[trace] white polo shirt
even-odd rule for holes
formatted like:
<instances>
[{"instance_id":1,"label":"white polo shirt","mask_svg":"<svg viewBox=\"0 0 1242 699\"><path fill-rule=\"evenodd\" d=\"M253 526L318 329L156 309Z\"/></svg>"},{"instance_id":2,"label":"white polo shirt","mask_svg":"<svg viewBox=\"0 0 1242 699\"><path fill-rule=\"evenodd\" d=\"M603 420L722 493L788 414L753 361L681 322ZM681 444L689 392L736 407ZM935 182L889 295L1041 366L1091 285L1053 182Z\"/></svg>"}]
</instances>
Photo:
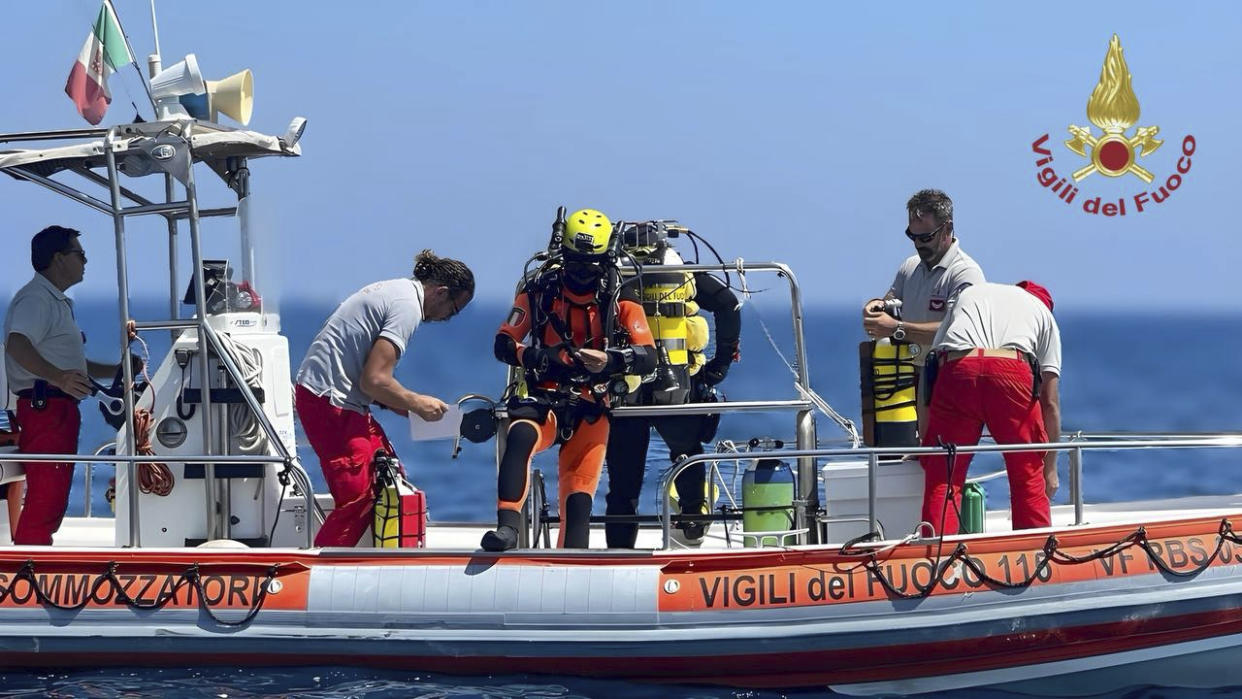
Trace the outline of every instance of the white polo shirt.
<instances>
[{"instance_id":1,"label":"white polo shirt","mask_svg":"<svg viewBox=\"0 0 1242 699\"><path fill-rule=\"evenodd\" d=\"M1022 288L1012 285L985 283L963 290L951 303L950 312L941 325L932 345L937 351L965 350L974 348L997 349L1015 349L1036 357L1042 371L1061 375L1061 344L1058 326L1052 314L1041 301Z\"/></svg>"},{"instance_id":2,"label":"white polo shirt","mask_svg":"<svg viewBox=\"0 0 1242 699\"><path fill-rule=\"evenodd\" d=\"M29 339L36 350L47 362L63 370L77 369L85 374L88 370L84 348L85 338L74 317L73 302L41 274L36 273L33 278L14 295L6 315L4 330L5 340L12 333L20 334ZM10 391L15 392L33 388L35 381L40 378L19 365L6 351L5 361Z\"/></svg>"}]
</instances>

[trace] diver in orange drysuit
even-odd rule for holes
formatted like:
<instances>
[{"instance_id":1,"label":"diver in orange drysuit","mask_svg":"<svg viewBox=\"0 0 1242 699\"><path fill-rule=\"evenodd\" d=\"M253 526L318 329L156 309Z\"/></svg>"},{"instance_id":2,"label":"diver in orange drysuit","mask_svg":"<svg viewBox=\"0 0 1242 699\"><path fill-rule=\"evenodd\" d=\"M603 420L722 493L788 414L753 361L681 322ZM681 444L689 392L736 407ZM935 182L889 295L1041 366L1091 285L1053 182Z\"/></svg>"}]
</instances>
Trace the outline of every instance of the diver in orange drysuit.
<instances>
[{"instance_id":1,"label":"diver in orange drysuit","mask_svg":"<svg viewBox=\"0 0 1242 699\"><path fill-rule=\"evenodd\" d=\"M498 476L498 526L481 538L482 549L500 552L517 547L522 508L528 494L530 462L534 454L560 443L558 485L561 523L557 546L587 549L592 502L601 473L609 429L607 385L615 374L648 374L656 365L654 342L638 297L612 300L615 275L614 237L611 222L599 211L581 209L566 220L560 251L561 263L528 280L496 337L495 354L499 360L524 369L525 390L508 401L509 427Z\"/></svg>"}]
</instances>

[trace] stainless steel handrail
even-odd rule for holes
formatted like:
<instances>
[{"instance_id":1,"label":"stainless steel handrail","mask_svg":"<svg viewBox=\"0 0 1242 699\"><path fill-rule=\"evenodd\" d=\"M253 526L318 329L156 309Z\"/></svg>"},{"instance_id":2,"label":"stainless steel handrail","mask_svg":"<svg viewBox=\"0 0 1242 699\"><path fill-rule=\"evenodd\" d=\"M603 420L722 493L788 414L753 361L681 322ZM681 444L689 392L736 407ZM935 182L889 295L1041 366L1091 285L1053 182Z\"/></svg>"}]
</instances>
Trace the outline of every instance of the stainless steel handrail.
<instances>
[{"instance_id":1,"label":"stainless steel handrail","mask_svg":"<svg viewBox=\"0 0 1242 699\"><path fill-rule=\"evenodd\" d=\"M686 415L744 412L758 412L784 410L805 410L812 409L813 405L810 401L796 400L785 400L781 401L727 401L715 403L692 403L662 406L621 406L610 409L611 414L623 417ZM495 415L502 419L507 418L507 411L502 404L495 409Z\"/></svg>"},{"instance_id":2,"label":"stainless steel handrail","mask_svg":"<svg viewBox=\"0 0 1242 699\"><path fill-rule=\"evenodd\" d=\"M668 495L675 479L688 467L698 463L760 459L814 459L828 457L866 457L868 462L869 498L869 523L874 531L876 500L875 474L880 456L944 455L945 449L938 447L871 447L856 449L813 449L777 450L725 453L705 453L683 458L664 471L661 477L658 492L666 494L659 501L663 549L670 549L672 515L669 505L671 499ZM1189 448L1242 448L1242 433L1214 433L1208 436L1186 435L1171 435L1165 439L1123 440L1100 442L1081 441L1008 445L985 444L955 447L958 454L1048 451L1070 451L1071 467L1071 500L1074 504L1076 525L1083 523L1083 506L1081 484L1082 453L1087 450L1116 451L1140 449ZM817 487L818 480L813 478L811 486Z\"/></svg>"},{"instance_id":3,"label":"stainless steel handrail","mask_svg":"<svg viewBox=\"0 0 1242 699\"><path fill-rule=\"evenodd\" d=\"M84 516L89 518L93 516L92 488L93 480L93 471L94 463L87 463L84 482ZM115 454L116 441L103 444L96 449L92 454L97 456L103 454L110 448Z\"/></svg>"},{"instance_id":4,"label":"stainless steel handrail","mask_svg":"<svg viewBox=\"0 0 1242 699\"><path fill-rule=\"evenodd\" d=\"M118 165L113 145L117 132L114 126L104 137L104 150L109 182L111 215L114 225L114 241L116 252L116 270L118 287L119 337L121 350L120 373L123 380L123 414L126 426L124 446L118 439L117 452L123 447L128 455L137 455L134 414L135 410L133 392L128 388L134 385L134 371L129 358L129 333L127 325L130 318L126 234ZM139 500L139 488L131 487L138 482L136 461L127 464L126 477L130 486L128 490L129 524L129 546L141 547L141 535Z\"/></svg>"},{"instance_id":5,"label":"stainless steel handrail","mask_svg":"<svg viewBox=\"0 0 1242 699\"><path fill-rule=\"evenodd\" d=\"M794 342L794 357L792 369L801 395L808 395L811 391L803 326L801 289L790 267L779 262L747 262L740 259L732 263L657 265L660 273L695 273L700 272L744 275L755 272L774 272L787 281L790 295L792 331ZM691 404L675 406L621 406L614 409L615 414L622 416L651 416L793 409L797 411L795 418L796 444L801 449L811 449L817 444L813 402L802 397L794 400L725 402L710 404ZM818 509L818 490L815 486L815 464L813 459L800 458L798 462L799 492L795 500L795 528L809 528L808 542L815 543L818 537L817 529L809 526L809 513ZM497 462L499 466L503 431L497 437ZM503 422L508 415L501 407L496 414ZM638 279L637 275L626 280Z\"/></svg>"},{"instance_id":6,"label":"stainless steel handrail","mask_svg":"<svg viewBox=\"0 0 1242 699\"><path fill-rule=\"evenodd\" d=\"M127 464L148 463L196 463L213 462L221 464L253 464L282 463L283 459L274 455L177 455L173 456L141 455L52 454L0 453L0 463L44 462L61 463L123 463Z\"/></svg>"},{"instance_id":7,"label":"stainless steel handrail","mask_svg":"<svg viewBox=\"0 0 1242 699\"><path fill-rule=\"evenodd\" d=\"M231 354L227 352L215 329L206 323L202 323L202 330L232 379L237 386L242 397L260 425L272 446L281 458L282 463L298 476L308 516L322 522L325 518L322 509L314 498L314 494L308 474L295 472L302 468L297 462L296 454L290 452L261 406L251 387L242 378L242 373ZM311 527L307 527L307 548L312 547Z\"/></svg>"}]
</instances>

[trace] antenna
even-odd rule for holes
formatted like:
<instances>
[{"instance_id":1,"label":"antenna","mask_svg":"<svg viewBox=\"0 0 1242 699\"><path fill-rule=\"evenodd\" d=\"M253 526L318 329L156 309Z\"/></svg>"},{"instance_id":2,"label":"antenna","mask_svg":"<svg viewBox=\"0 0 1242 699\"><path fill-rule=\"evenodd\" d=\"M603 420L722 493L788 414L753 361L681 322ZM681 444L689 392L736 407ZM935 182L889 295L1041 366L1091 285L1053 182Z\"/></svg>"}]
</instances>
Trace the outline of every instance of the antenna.
<instances>
[{"instance_id":1,"label":"antenna","mask_svg":"<svg viewBox=\"0 0 1242 699\"><path fill-rule=\"evenodd\" d=\"M151 14L151 18L153 30L154 46L154 56L158 59L160 52L158 33L158 27L156 19L155 0L150 0Z\"/></svg>"},{"instance_id":2,"label":"antenna","mask_svg":"<svg viewBox=\"0 0 1242 699\"><path fill-rule=\"evenodd\" d=\"M155 10L155 0L150 0L152 22L155 48L153 53L149 54L147 58L148 68L148 80L162 71L162 65L159 44ZM158 113L156 117L158 120Z\"/></svg>"}]
</instances>

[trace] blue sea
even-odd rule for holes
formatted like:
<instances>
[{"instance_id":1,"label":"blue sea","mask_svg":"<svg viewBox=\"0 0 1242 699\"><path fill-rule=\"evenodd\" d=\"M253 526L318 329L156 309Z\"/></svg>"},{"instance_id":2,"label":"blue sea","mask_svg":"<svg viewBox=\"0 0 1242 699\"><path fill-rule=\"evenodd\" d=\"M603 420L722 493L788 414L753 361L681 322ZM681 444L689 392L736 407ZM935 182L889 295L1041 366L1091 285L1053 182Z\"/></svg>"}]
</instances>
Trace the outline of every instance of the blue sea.
<instances>
[{"instance_id":1,"label":"blue sea","mask_svg":"<svg viewBox=\"0 0 1242 699\"><path fill-rule=\"evenodd\" d=\"M1242 345L1242 313L1228 317L1189 310L1175 315L1111 310L1071 311L1058 313L1063 343L1062 411L1064 432L1242 432L1242 364L1233 355ZM548 676L468 677L323 667L299 669L183 668L0 672L0 697L161 695L216 698L275 696L352 697L733 697L826 696L827 690L779 692L660 686ZM407 387L451 401L468 392L498 396L503 387L504 369L492 356L493 337L508 308L505 304L474 303L449 323L426 323L418 331L396 374ZM1239 453L1223 450L1141 451L1089 454L1084 461L1084 492L1088 503L1239 491L1234 479ZM410 442L405 421L391 413L379 416L415 484L426 492L433 521L489 521L495 515L494 445L464 443L460 457L451 459L451 442ZM775 289L754 295L744 306L741 359L721 388L731 400L796 398L789 363L796 359L786 298ZM815 390L839 411L857 422L859 411L857 344L863 338L857 309L809 309L804 318L809 370ZM114 303L82 300L77 315L89 338L88 353L101 361L117 355L117 315ZM295 366L333 305L284 303L280 311ZM719 437L738 441L765 435L793 442L793 414L726 415ZM654 483L669 459L659 439L653 437L642 511L655 513ZM112 434L89 402L84 404L83 451L112 440ZM94 515L109 513L103 498L111 468L98 468L92 485ZM1139 687L1109 696L1198 697L1200 692ZM988 483L988 507L1008 507L1008 494L1004 478ZM135 302L133 316L144 320L167 317L166 304ZM84 514L83 468L79 467L69 514ZM146 333L153 360L158 362L168 347L167 333ZM302 446L298 450L317 488L325 491L313 452ZM817 427L822 443L839 441L845 434L822 416ZM970 470L973 476L1003 468L998 457L980 456ZM554 475L555 457L548 452L535 459L535 467ZM1062 458L1061 488L1055 503L1066 502L1068 479ZM602 513L606 478L597 497L597 510Z\"/></svg>"}]
</instances>

